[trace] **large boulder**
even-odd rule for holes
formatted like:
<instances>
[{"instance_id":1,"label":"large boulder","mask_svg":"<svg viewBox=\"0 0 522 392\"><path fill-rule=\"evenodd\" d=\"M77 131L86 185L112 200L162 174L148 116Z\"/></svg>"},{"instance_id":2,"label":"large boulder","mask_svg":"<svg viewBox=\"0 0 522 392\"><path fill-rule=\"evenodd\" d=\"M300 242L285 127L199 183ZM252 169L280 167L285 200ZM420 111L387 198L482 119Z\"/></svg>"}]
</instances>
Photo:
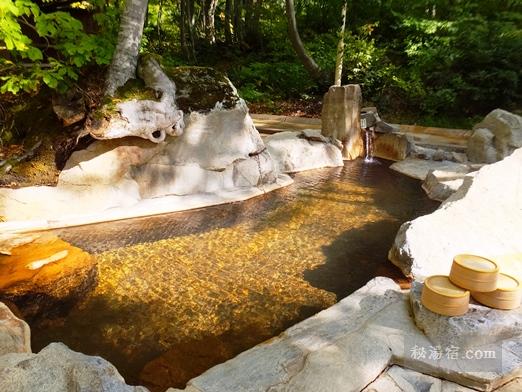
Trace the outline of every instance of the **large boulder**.
<instances>
[{"instance_id":1,"label":"large boulder","mask_svg":"<svg viewBox=\"0 0 522 392\"><path fill-rule=\"evenodd\" d=\"M279 171L285 173L290 173L319 168L343 166L343 160L340 145L336 141L321 135L319 131L315 130L306 130L302 131L288 131L282 132L266 137L265 141L268 151L274 160Z\"/></svg>"},{"instance_id":2,"label":"large boulder","mask_svg":"<svg viewBox=\"0 0 522 392\"><path fill-rule=\"evenodd\" d=\"M428 276L438 274L448 274L454 255L462 253L473 253L492 258L498 261L509 255L522 255L522 249L522 168L522 149L518 149L510 156L497 163L485 166L473 176L466 176L463 185L433 213L402 224L389 253L389 259L406 274L421 280ZM518 264L522 267L522 259Z\"/></svg>"},{"instance_id":3,"label":"large boulder","mask_svg":"<svg viewBox=\"0 0 522 392\"><path fill-rule=\"evenodd\" d=\"M105 360L99 357L88 356L71 350L61 343L52 343L36 354L25 353L21 354L11 353L0 357L0 390L14 392L33 392L37 391L54 392L86 391L99 392L147 392L147 388L127 385L115 367Z\"/></svg>"},{"instance_id":4,"label":"large boulder","mask_svg":"<svg viewBox=\"0 0 522 392\"><path fill-rule=\"evenodd\" d=\"M434 343L416 326L412 317L407 294L401 291L399 286L390 279L378 277L372 280L365 286L329 308L291 327L278 336L247 351L228 361L214 367L188 382L185 392L247 391L251 392L282 391L314 392L319 391L338 392L379 391L385 392L400 391L441 391L469 391L468 387L474 390L491 391L514 380L522 374L521 336L506 338L509 334L494 335L499 339L495 343L472 347L476 351L491 352L500 360L470 360L464 356L466 352L457 350L457 357L450 357L446 352L447 347L441 347L442 357L431 357ZM495 334L501 330L494 328L491 335ZM384 375L391 376L382 381ZM394 364L402 367L394 369ZM169 392L179 391L172 388Z\"/></svg>"},{"instance_id":5,"label":"large boulder","mask_svg":"<svg viewBox=\"0 0 522 392\"><path fill-rule=\"evenodd\" d=\"M97 266L92 256L85 252L53 236L42 236L29 243L12 248L9 255L0 255L0 300L12 302L17 306L24 318L30 320L41 316L50 317L61 315L65 313L95 285L97 277Z\"/></svg>"},{"instance_id":6,"label":"large boulder","mask_svg":"<svg viewBox=\"0 0 522 392\"><path fill-rule=\"evenodd\" d=\"M88 128L95 137L107 139L129 135L141 136L96 141L83 150L73 152L60 175L57 187L38 187L0 190L0 215L7 221L28 220L63 221L77 220L82 223L101 221L104 215L119 218L133 216L129 211L136 211L137 216L169 211L158 198L194 195L216 195L215 202L193 203L189 200L177 200L176 210L183 209L182 204L199 206L245 199L247 193L254 196L287 184L291 182L288 176L280 174L249 114L245 102L239 97L235 88L225 76L208 68L188 67L170 69L167 76L154 60L147 60L146 66L142 74L147 87L139 91L150 99L127 99L117 103L115 113L109 113L99 125ZM183 116L183 133L168 129L171 120L166 119L165 132L158 136L154 132L155 127L142 126L125 114L126 103L139 103L145 112L163 115L164 110L158 111L151 106L155 99L170 104L170 110L180 111L170 98L174 97L187 112ZM137 118L149 123L157 121L137 114ZM168 76L178 83L178 89ZM136 95L127 91L129 98ZM160 93L157 99L154 92Z\"/></svg>"},{"instance_id":7,"label":"large boulder","mask_svg":"<svg viewBox=\"0 0 522 392\"><path fill-rule=\"evenodd\" d=\"M474 128L474 132L468 142L467 154L470 161L475 162L492 163L503 159L511 154L516 149L522 147L522 117L504 110L496 109L491 112L478 124Z\"/></svg>"},{"instance_id":8,"label":"large boulder","mask_svg":"<svg viewBox=\"0 0 522 392\"><path fill-rule=\"evenodd\" d=\"M26 322L16 317L6 305L0 302L0 356L10 353L31 353L30 340L30 329Z\"/></svg>"},{"instance_id":9,"label":"large boulder","mask_svg":"<svg viewBox=\"0 0 522 392\"><path fill-rule=\"evenodd\" d=\"M148 143L139 139L126 139L114 141L92 143L86 150L75 152L60 175L59 185L93 186L110 185L123 187L126 183L138 192L137 199L144 199L169 195L182 195L215 192L221 190L256 186L274 182L276 178L270 155L266 151L265 146L250 117L246 105L242 101L230 109L215 109L206 113L192 112L185 116L185 129L182 135L175 138L170 138L160 145Z\"/></svg>"},{"instance_id":10,"label":"large boulder","mask_svg":"<svg viewBox=\"0 0 522 392\"><path fill-rule=\"evenodd\" d=\"M321 117L322 123L322 134L341 141L343 145L342 154L343 158L352 160L364 155L364 145L363 138L360 126L360 116L362 96L360 86L356 84L342 86L331 86L324 97Z\"/></svg>"},{"instance_id":11,"label":"large boulder","mask_svg":"<svg viewBox=\"0 0 522 392\"><path fill-rule=\"evenodd\" d=\"M178 107L186 113L195 111L206 113L218 106L224 109L233 109L241 100L236 89L226 75L210 67L181 66L168 68L165 71L168 76L176 85L176 103Z\"/></svg>"},{"instance_id":12,"label":"large boulder","mask_svg":"<svg viewBox=\"0 0 522 392\"><path fill-rule=\"evenodd\" d=\"M434 313L423 306L421 302L422 284L414 281L410 293L410 301L412 308L414 321L418 328L423 331L433 344L443 347L457 346L462 349L473 348L507 339L522 337L522 308L509 311L493 309L476 303L471 303L468 312L461 316L452 317L444 316Z\"/></svg>"}]
</instances>

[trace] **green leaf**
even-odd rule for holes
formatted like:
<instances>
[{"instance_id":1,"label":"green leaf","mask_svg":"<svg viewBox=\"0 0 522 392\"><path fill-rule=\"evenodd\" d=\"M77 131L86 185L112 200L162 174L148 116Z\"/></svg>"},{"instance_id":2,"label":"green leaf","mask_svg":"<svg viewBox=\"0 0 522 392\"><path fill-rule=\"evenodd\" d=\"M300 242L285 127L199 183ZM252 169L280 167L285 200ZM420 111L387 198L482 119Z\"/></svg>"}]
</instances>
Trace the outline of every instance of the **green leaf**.
<instances>
[{"instance_id":1,"label":"green leaf","mask_svg":"<svg viewBox=\"0 0 522 392\"><path fill-rule=\"evenodd\" d=\"M46 74L44 74L42 80L43 78L44 83L46 84L51 88L56 88L58 84L58 81L54 78L52 74L48 73Z\"/></svg>"},{"instance_id":2,"label":"green leaf","mask_svg":"<svg viewBox=\"0 0 522 392\"><path fill-rule=\"evenodd\" d=\"M40 49L34 47L30 47L25 53L30 60L34 61L43 60L43 54Z\"/></svg>"}]
</instances>

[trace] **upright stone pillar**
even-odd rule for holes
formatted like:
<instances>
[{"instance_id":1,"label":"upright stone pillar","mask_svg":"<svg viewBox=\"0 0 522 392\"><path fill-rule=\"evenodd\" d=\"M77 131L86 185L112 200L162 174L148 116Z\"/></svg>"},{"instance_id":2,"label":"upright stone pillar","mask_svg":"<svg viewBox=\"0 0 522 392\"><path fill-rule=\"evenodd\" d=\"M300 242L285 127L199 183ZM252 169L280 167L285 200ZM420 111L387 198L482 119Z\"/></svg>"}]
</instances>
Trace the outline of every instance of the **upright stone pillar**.
<instances>
[{"instance_id":1,"label":"upright stone pillar","mask_svg":"<svg viewBox=\"0 0 522 392\"><path fill-rule=\"evenodd\" d=\"M343 143L343 159L353 160L364 155L364 144L362 134L360 127L360 113L362 97L360 86L357 83L343 86L331 86L325 95L323 100L322 115L322 135L329 137L333 137L339 140Z\"/></svg>"}]
</instances>

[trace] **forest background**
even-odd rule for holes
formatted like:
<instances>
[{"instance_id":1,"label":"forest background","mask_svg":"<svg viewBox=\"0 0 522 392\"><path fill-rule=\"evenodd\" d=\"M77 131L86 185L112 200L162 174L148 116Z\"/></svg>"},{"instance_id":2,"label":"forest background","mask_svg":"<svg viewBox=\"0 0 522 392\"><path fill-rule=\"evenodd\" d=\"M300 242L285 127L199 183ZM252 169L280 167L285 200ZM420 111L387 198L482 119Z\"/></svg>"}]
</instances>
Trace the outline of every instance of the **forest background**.
<instances>
[{"instance_id":1,"label":"forest background","mask_svg":"<svg viewBox=\"0 0 522 392\"><path fill-rule=\"evenodd\" d=\"M498 107L521 113L522 44L522 0L369 0L365 1L347 1L343 84L360 83L366 105L376 105L387 121L468 128L489 111ZM150 0L140 52L156 54L166 66L187 65L210 66L225 71L253 111L319 117L322 96L333 82L343 0L294 0L294 14L305 50L321 71L316 75L305 67L293 48L289 32L288 0ZM54 94L77 88L95 102L115 46L124 1L24 0L0 0L0 141L4 143L21 137L27 130L15 121L17 112L23 112L32 101L41 104Z\"/></svg>"}]
</instances>

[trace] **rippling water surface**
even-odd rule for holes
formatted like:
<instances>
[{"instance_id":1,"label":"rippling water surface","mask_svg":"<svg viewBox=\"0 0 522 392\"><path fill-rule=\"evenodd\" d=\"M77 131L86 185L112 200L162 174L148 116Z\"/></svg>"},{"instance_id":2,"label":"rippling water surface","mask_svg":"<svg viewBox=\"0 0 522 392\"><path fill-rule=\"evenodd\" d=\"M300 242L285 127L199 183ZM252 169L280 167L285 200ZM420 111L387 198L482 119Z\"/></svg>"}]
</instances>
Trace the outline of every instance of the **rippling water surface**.
<instances>
[{"instance_id":1,"label":"rippling water surface","mask_svg":"<svg viewBox=\"0 0 522 392\"><path fill-rule=\"evenodd\" d=\"M387 252L401 223L434 210L437 205L426 198L418 182L390 171L386 162L368 164L359 160L346 163L345 168L323 169L297 174L294 185L247 201L193 211L60 230L56 233L66 241L95 254L99 265L99 284L64 320L45 321L33 326L33 346L36 351L52 341L63 341L74 350L103 356L117 366L128 382L145 384L155 390L163 390L167 385L182 387L190 378L256 344L279 333L286 328L343 298L377 275L399 276L387 260Z\"/></svg>"}]
</instances>

